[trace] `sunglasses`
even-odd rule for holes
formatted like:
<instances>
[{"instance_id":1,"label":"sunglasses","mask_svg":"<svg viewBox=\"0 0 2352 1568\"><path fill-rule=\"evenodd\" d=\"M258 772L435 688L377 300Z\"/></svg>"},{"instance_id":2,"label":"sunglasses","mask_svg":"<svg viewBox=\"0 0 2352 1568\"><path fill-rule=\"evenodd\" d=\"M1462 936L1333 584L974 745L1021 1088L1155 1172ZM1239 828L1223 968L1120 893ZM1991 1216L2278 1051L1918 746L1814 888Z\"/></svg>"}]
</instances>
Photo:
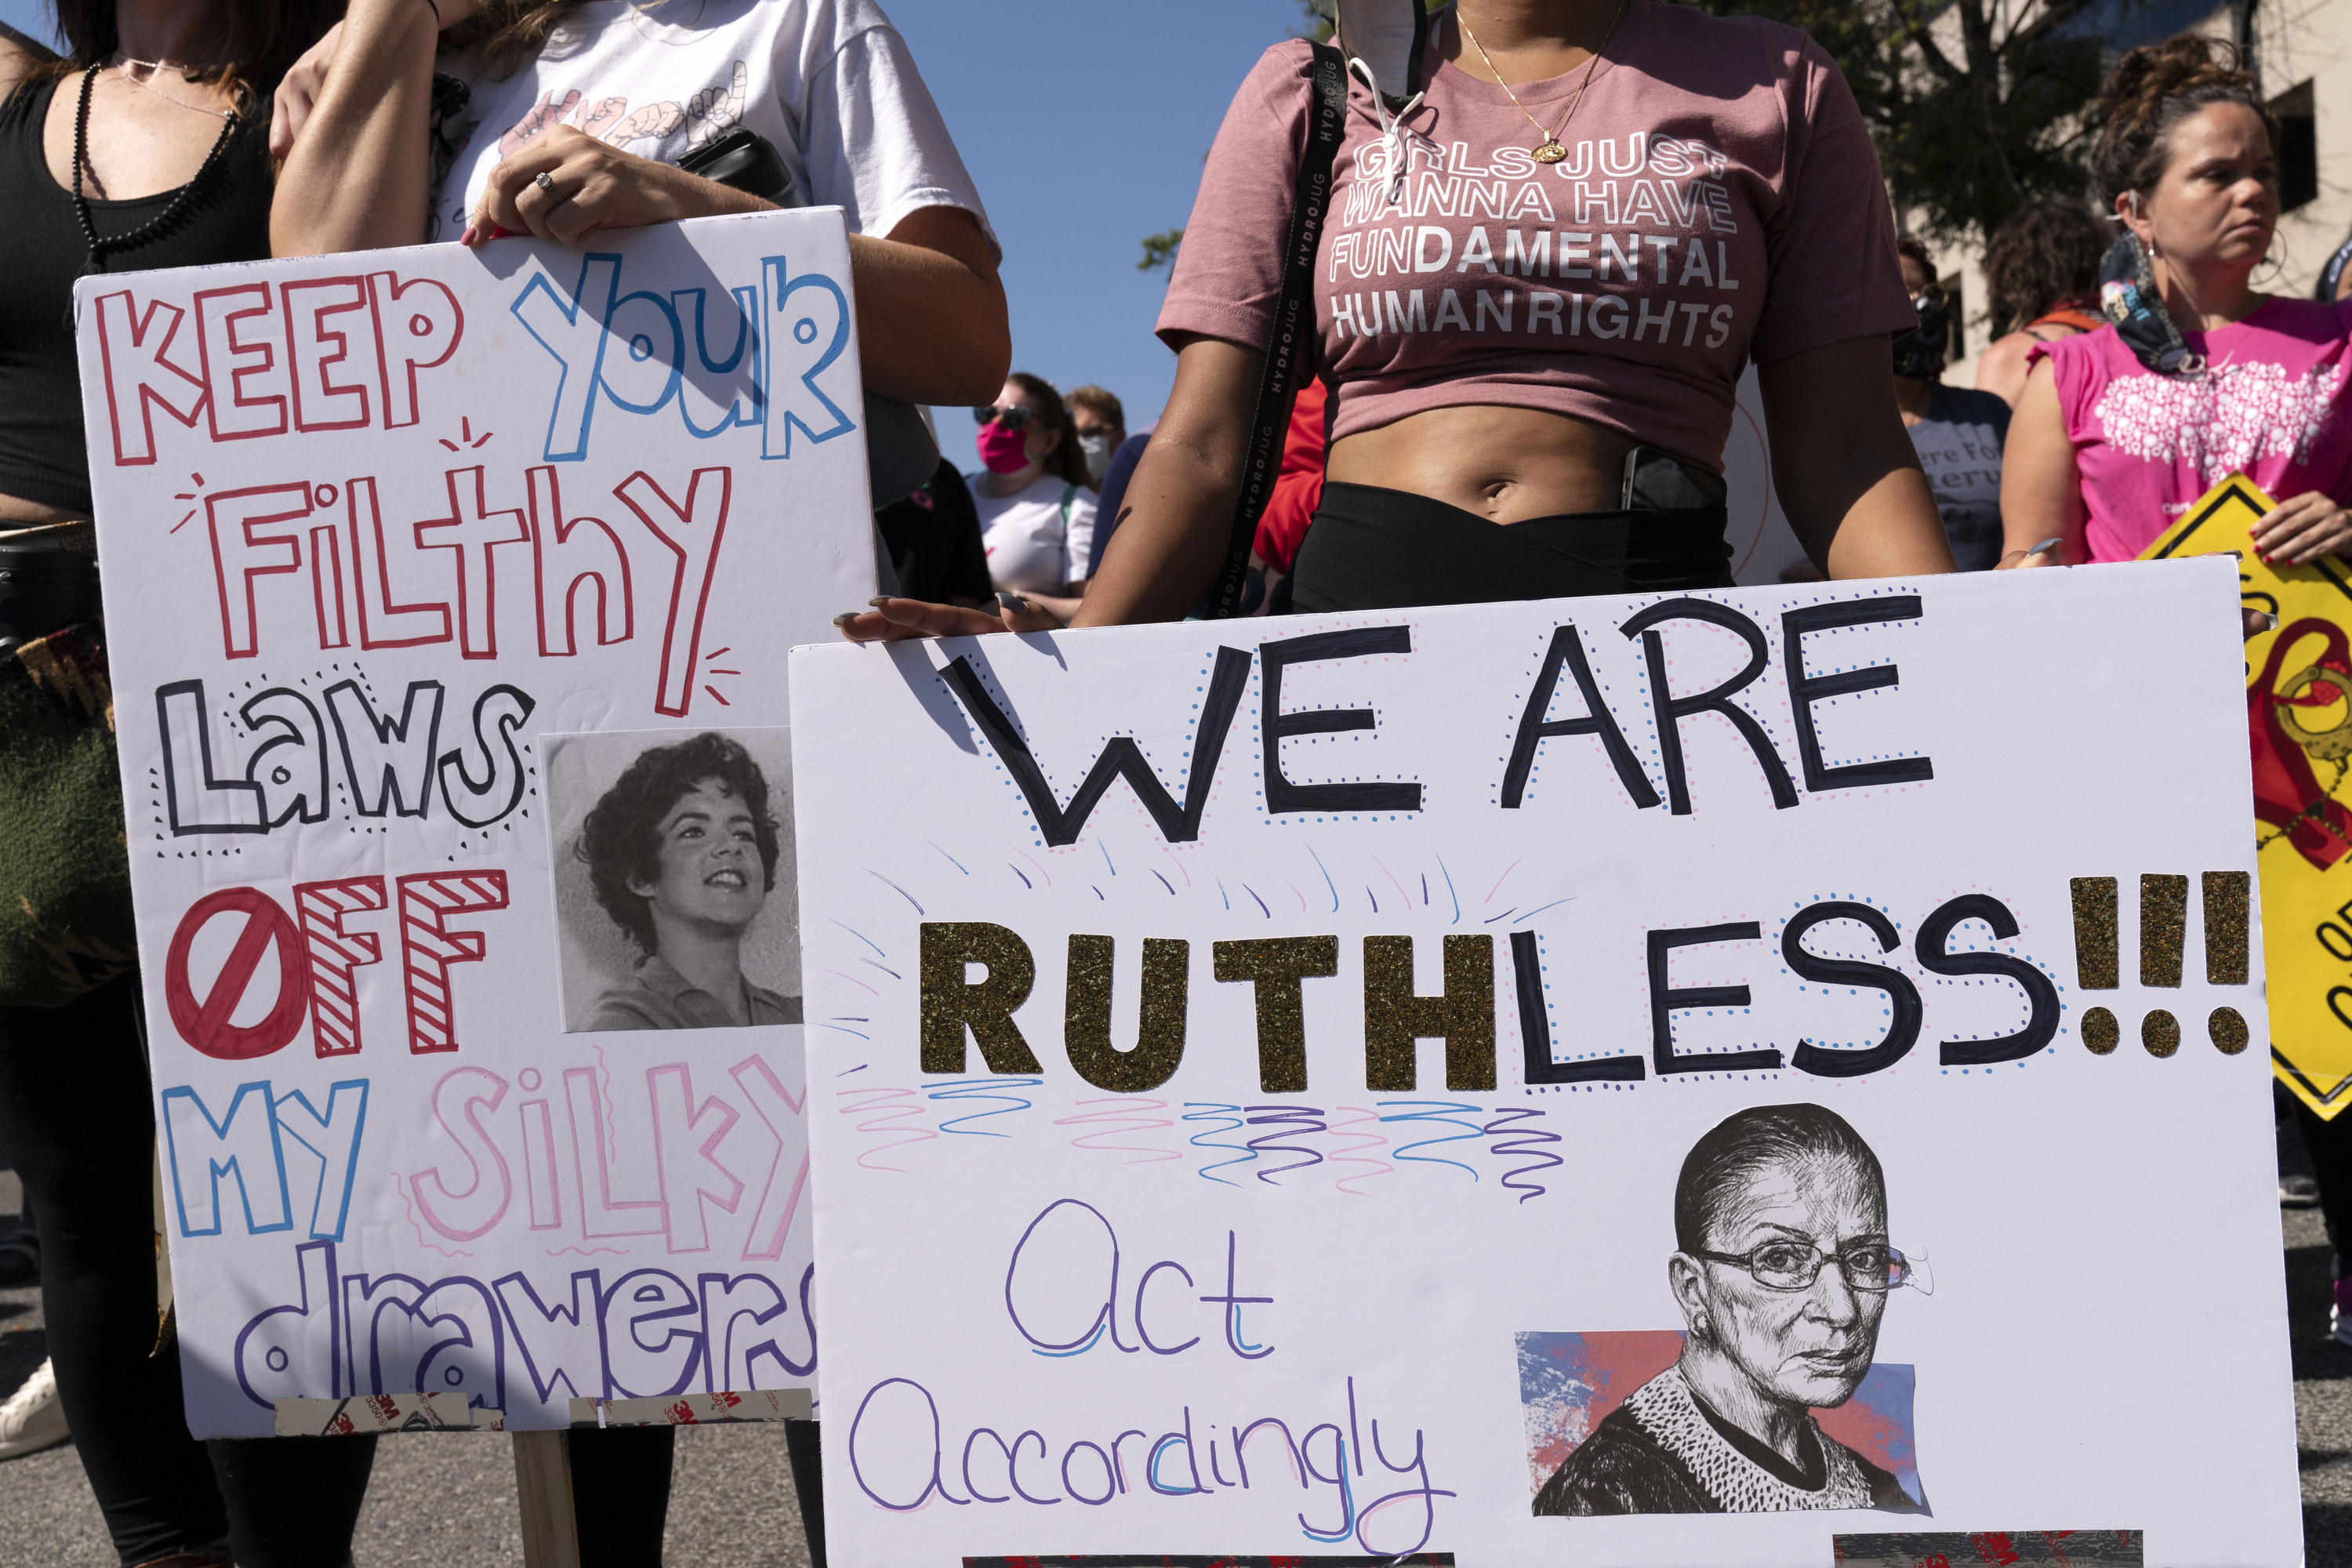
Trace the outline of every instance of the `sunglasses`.
<instances>
[{"instance_id":1,"label":"sunglasses","mask_svg":"<svg viewBox=\"0 0 2352 1568\"><path fill-rule=\"evenodd\" d=\"M976 425L985 426L993 421L1008 430L1019 430L1024 427L1033 417L1033 411L1024 405L976 405L971 410Z\"/></svg>"}]
</instances>

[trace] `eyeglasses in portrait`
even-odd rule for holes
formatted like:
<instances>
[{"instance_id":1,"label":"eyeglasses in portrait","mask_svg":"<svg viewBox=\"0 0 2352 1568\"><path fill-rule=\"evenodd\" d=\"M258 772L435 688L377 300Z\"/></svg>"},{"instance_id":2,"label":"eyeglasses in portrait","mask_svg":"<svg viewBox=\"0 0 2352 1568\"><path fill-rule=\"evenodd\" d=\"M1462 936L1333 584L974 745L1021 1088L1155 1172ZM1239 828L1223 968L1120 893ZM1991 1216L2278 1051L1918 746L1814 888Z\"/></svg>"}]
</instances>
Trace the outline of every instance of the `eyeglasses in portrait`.
<instances>
[{"instance_id":1,"label":"eyeglasses in portrait","mask_svg":"<svg viewBox=\"0 0 2352 1568\"><path fill-rule=\"evenodd\" d=\"M1912 1439L1913 1367L1876 1363L1877 1337L1892 1294L1913 1279L1913 1263L1891 1244L1885 1179L1877 1155L1845 1119L1817 1104L1743 1109L1705 1132L1684 1159L1673 1197L1674 1248L1664 1260L1666 1282L1685 1323L1681 1330L1601 1333L1521 1332L1517 1340L1538 1517L1871 1509L1916 1510L1923 1503Z\"/></svg>"}]
</instances>

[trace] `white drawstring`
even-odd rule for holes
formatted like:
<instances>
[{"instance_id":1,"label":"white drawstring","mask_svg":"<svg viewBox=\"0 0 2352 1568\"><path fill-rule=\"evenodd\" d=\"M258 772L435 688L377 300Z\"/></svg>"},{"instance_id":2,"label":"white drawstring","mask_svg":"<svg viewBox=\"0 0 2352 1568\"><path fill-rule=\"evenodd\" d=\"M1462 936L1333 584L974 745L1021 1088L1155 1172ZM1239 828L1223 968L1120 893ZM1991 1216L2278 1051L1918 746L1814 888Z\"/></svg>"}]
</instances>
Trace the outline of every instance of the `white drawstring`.
<instances>
[{"instance_id":1,"label":"white drawstring","mask_svg":"<svg viewBox=\"0 0 2352 1568\"><path fill-rule=\"evenodd\" d=\"M1358 75L1370 89L1382 142L1390 147L1393 171L1385 205L1393 205L1399 200L1406 173L1407 157L1404 142L1403 118L1422 103L1424 94L1418 91L1402 104L1393 117L1389 113L1375 74L1361 58L1350 56L1347 63L1350 76Z\"/></svg>"}]
</instances>

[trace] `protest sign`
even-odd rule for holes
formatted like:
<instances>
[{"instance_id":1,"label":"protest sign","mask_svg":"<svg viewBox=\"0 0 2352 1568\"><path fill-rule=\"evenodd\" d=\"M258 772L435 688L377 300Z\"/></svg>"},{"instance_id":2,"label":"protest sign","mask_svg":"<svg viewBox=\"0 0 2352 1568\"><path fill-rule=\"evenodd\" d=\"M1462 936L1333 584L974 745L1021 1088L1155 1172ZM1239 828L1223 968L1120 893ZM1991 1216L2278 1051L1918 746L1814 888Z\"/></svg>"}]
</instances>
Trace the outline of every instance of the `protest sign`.
<instances>
[{"instance_id":1,"label":"protest sign","mask_svg":"<svg viewBox=\"0 0 2352 1568\"><path fill-rule=\"evenodd\" d=\"M856 345L843 218L830 210L712 219L597 237L583 250L515 240L83 279L77 306L188 1422L197 1436L255 1436L289 1429L341 1430L353 1403L384 1395L373 1420L546 1430L615 1402L806 1386L814 1368L784 652L874 590ZM125 1159L146 1160L145 1128L116 1131Z\"/></svg>"},{"instance_id":2,"label":"protest sign","mask_svg":"<svg viewBox=\"0 0 2352 1568\"><path fill-rule=\"evenodd\" d=\"M2250 530L2276 503L2242 475L2232 474L2198 500L2143 553L2146 560L2200 554L2234 554L2242 602L2277 616L2279 625L2246 643L2247 713L2253 762L2255 833L2268 951L2273 1065L2280 1080L2322 1117L2332 1118L2352 1101L2352 872L2339 868L2352 847L2352 807L2342 799L2352 759L2352 585L2344 562L2328 555L2303 567L2266 563L2253 549Z\"/></svg>"},{"instance_id":3,"label":"protest sign","mask_svg":"<svg viewBox=\"0 0 2352 1568\"><path fill-rule=\"evenodd\" d=\"M2255 939L2231 570L2190 563L1475 606L795 651L793 667L817 1246L827 1317L824 1431L830 1548L837 1562L1331 1560L1454 1553L1465 1563L1821 1565L1855 1531L2144 1531L2150 1563L2278 1564L2300 1553L2290 1382Z\"/></svg>"}]
</instances>

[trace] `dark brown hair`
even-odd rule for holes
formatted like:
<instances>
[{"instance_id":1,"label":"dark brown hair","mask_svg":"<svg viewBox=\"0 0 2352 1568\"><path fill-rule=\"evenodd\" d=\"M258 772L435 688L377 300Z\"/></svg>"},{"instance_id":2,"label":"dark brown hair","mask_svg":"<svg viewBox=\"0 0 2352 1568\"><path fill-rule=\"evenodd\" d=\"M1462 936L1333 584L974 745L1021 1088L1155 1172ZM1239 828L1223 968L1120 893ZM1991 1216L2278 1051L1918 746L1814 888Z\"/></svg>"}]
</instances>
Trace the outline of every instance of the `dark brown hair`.
<instances>
[{"instance_id":1,"label":"dark brown hair","mask_svg":"<svg viewBox=\"0 0 2352 1568\"><path fill-rule=\"evenodd\" d=\"M2213 103L2240 103L2261 116L2275 144L2275 128L2255 92L2254 77L2243 69L2235 46L2185 34L2157 45L2136 47L2124 54L2110 72L2099 96L2089 105L2089 119L2096 128L2091 160L2094 175L2107 204L2127 191L2146 194L2154 188L2170 160L2169 135L2180 121Z\"/></svg>"},{"instance_id":2,"label":"dark brown hair","mask_svg":"<svg viewBox=\"0 0 2352 1568\"><path fill-rule=\"evenodd\" d=\"M242 90L250 112L257 100L263 112L268 108L266 94L302 54L341 17L345 0L222 0L216 63L190 68L189 80L225 82ZM62 58L44 62L24 77L18 91L108 62L120 50L116 0L51 0L51 7L68 48Z\"/></svg>"},{"instance_id":3,"label":"dark brown hair","mask_svg":"<svg viewBox=\"0 0 2352 1568\"><path fill-rule=\"evenodd\" d=\"M1042 429L1058 432L1062 439L1042 460L1045 470L1069 484L1090 489L1092 484L1084 452L1078 445L1076 429L1061 395L1051 384L1033 374L1015 370L1006 378L1024 391L1035 406L1033 416Z\"/></svg>"},{"instance_id":4,"label":"dark brown hair","mask_svg":"<svg viewBox=\"0 0 2352 1568\"><path fill-rule=\"evenodd\" d=\"M769 810L770 788L757 762L734 738L711 731L673 745L650 748L633 761L585 816L572 853L588 869L593 892L608 915L649 955L657 948L656 933L648 899L634 890L631 882L658 880L662 820L682 798L710 780L747 806L767 890L773 890L780 849L778 825Z\"/></svg>"},{"instance_id":5,"label":"dark brown hair","mask_svg":"<svg viewBox=\"0 0 2352 1568\"><path fill-rule=\"evenodd\" d=\"M2116 234L2078 200L2050 197L2018 208L1991 236L1982 259L1995 332L2021 329L2063 302L2085 302L2095 297L2099 266Z\"/></svg>"}]
</instances>

